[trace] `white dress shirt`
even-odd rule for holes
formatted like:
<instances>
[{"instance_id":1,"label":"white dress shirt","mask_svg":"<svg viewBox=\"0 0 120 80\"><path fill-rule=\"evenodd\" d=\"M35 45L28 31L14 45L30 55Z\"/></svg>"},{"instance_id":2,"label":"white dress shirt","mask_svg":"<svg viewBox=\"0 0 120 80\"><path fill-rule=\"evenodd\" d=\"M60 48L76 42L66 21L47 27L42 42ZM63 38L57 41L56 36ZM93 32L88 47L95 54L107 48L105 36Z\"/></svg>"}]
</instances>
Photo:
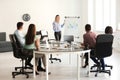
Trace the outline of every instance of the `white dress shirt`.
<instances>
[{"instance_id":1,"label":"white dress shirt","mask_svg":"<svg viewBox=\"0 0 120 80\"><path fill-rule=\"evenodd\" d=\"M22 46L26 45L25 44L25 37L23 33L21 32L23 31L17 30L13 33L17 36L17 37Z\"/></svg>"}]
</instances>

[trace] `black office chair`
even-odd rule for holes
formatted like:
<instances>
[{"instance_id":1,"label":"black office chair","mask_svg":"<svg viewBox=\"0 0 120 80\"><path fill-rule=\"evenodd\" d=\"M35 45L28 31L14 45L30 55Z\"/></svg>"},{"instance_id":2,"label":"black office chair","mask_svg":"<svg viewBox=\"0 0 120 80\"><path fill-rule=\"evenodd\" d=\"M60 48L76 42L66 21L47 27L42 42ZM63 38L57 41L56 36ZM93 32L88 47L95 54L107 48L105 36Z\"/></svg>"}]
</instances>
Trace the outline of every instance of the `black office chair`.
<instances>
[{"instance_id":1,"label":"black office chair","mask_svg":"<svg viewBox=\"0 0 120 80\"><path fill-rule=\"evenodd\" d=\"M31 71L27 72L24 70L29 68L30 69L32 68L26 67L24 61L30 56L25 55L23 49L19 47L21 46L19 45L18 45L16 40L15 35L11 34L9 36L12 46L13 50L13 53L14 57L20 59L22 62L22 66L20 67L15 67L15 70L20 69L19 73L18 71L16 71L12 72L12 76L14 79L16 75L22 74L26 75L26 79L27 78L29 77L29 73L33 73L33 71L29 72Z\"/></svg>"},{"instance_id":2,"label":"black office chair","mask_svg":"<svg viewBox=\"0 0 120 80\"><path fill-rule=\"evenodd\" d=\"M36 34L38 35L41 35L40 41L41 45L43 42L43 44L47 42L44 41L44 38L48 38L48 32L43 30L40 30L39 32L38 30ZM55 60L61 62L61 59L57 58L53 58L52 54L50 54L50 58L49 59L51 62L52 64L54 59ZM52 39L48 39L48 43L50 40L54 40Z\"/></svg>"},{"instance_id":3,"label":"black office chair","mask_svg":"<svg viewBox=\"0 0 120 80\"><path fill-rule=\"evenodd\" d=\"M93 57L96 57L97 58L99 63L100 63L100 59L108 57L112 55L112 51L113 37L114 39L113 35L105 34L101 34L97 36L96 41L96 47L95 45L94 55L90 55ZM101 67L102 67L101 64L99 65L95 65L91 67L91 70L90 72L96 72L95 77L97 77L97 74L100 73L109 73L107 74L111 75L111 70L102 70ZM92 70L95 66L96 67L98 68L96 70ZM105 67L111 67L112 70L112 66L105 65Z\"/></svg>"},{"instance_id":4,"label":"black office chair","mask_svg":"<svg viewBox=\"0 0 120 80\"><path fill-rule=\"evenodd\" d=\"M33 52L30 50L23 49L23 47L15 34L14 35L14 36L16 43L19 49L20 48L25 55L26 53L26 56L30 56L27 54L31 54ZM32 67L28 67L25 63L25 68L28 69L34 69ZM15 67L15 70L20 69L22 68L20 67Z\"/></svg>"}]
</instances>

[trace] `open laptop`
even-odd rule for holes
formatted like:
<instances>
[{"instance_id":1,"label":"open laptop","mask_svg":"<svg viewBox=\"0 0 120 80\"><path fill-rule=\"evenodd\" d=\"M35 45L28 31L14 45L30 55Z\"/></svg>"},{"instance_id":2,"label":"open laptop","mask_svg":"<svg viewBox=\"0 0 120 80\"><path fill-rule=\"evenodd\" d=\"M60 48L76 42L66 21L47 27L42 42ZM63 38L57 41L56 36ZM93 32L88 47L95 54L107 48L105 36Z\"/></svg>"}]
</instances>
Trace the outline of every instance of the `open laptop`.
<instances>
[{"instance_id":1,"label":"open laptop","mask_svg":"<svg viewBox=\"0 0 120 80\"><path fill-rule=\"evenodd\" d=\"M64 35L64 41L66 41L71 44L71 42L75 41L74 40L74 36L72 35Z\"/></svg>"}]
</instances>

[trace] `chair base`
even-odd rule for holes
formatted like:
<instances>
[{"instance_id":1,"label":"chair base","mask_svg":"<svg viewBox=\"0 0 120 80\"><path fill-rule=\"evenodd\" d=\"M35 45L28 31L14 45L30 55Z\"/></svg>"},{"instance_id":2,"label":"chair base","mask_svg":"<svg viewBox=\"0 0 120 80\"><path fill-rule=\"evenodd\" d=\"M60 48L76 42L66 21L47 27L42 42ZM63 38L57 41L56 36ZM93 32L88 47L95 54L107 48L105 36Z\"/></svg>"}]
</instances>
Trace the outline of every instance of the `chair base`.
<instances>
[{"instance_id":1,"label":"chair base","mask_svg":"<svg viewBox=\"0 0 120 80\"><path fill-rule=\"evenodd\" d=\"M95 77L97 77L97 74L100 73L105 73L109 74L110 77L111 73L111 70L103 70L102 71L101 66L99 66L95 64L96 65L94 65L90 68L92 69L96 67L98 68L96 70L92 70L89 72L96 72ZM112 70L113 67L109 65L110 66L106 65L104 66L106 67L110 67Z\"/></svg>"},{"instance_id":2,"label":"chair base","mask_svg":"<svg viewBox=\"0 0 120 80\"><path fill-rule=\"evenodd\" d=\"M15 67L15 71L19 70L17 69L22 69L22 68L26 69L30 69L33 70L33 68L31 67L26 67L28 66L24 67Z\"/></svg>"},{"instance_id":3,"label":"chair base","mask_svg":"<svg viewBox=\"0 0 120 80\"><path fill-rule=\"evenodd\" d=\"M25 67L23 68L21 68L19 72L15 71L16 72L12 72L12 77L15 78L15 76L22 74L22 75L26 75L26 78L29 78L29 74L32 73L33 73L33 71L31 72L27 72L25 71ZM19 68L20 68L20 67L19 66Z\"/></svg>"},{"instance_id":4,"label":"chair base","mask_svg":"<svg viewBox=\"0 0 120 80\"><path fill-rule=\"evenodd\" d=\"M49 59L51 62L52 63L54 62L51 60L55 60L61 62L61 59L57 58L53 58L52 55L53 54L50 54L50 58Z\"/></svg>"},{"instance_id":5,"label":"chair base","mask_svg":"<svg viewBox=\"0 0 120 80\"><path fill-rule=\"evenodd\" d=\"M111 71L109 70L93 70L89 72L96 72L95 77L97 77L98 73L105 73L109 74L110 77L111 75Z\"/></svg>"},{"instance_id":6,"label":"chair base","mask_svg":"<svg viewBox=\"0 0 120 80\"><path fill-rule=\"evenodd\" d=\"M52 63L54 62L51 60L55 60L61 62L61 59L55 58L49 58L49 59L51 62Z\"/></svg>"},{"instance_id":7,"label":"chair base","mask_svg":"<svg viewBox=\"0 0 120 80\"><path fill-rule=\"evenodd\" d=\"M29 72L31 71L27 72L24 70L29 69L33 70L33 68L31 67L27 67L27 65L25 65L24 60L23 58L22 60L22 66L20 67L15 67L15 71L13 72L12 73L12 77L15 78L15 76L22 74L22 75L26 75L26 78L29 78L29 74L32 73L33 73L33 71ZM20 71L17 71L18 70Z\"/></svg>"},{"instance_id":8,"label":"chair base","mask_svg":"<svg viewBox=\"0 0 120 80\"><path fill-rule=\"evenodd\" d=\"M113 67L114 66L105 64L105 67L110 67L111 70ZM98 66L95 64L92 66L91 67L92 70L94 68Z\"/></svg>"}]
</instances>

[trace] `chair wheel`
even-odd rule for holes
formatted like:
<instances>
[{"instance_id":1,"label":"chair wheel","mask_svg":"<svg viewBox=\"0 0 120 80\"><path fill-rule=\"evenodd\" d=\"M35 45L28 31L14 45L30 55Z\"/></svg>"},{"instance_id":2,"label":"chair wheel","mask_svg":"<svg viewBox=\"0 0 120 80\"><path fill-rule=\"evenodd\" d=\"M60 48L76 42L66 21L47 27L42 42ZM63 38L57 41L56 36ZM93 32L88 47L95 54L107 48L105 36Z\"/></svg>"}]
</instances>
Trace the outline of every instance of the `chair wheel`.
<instances>
[{"instance_id":1,"label":"chair wheel","mask_svg":"<svg viewBox=\"0 0 120 80\"><path fill-rule=\"evenodd\" d=\"M111 69L113 69L113 66L111 66Z\"/></svg>"},{"instance_id":2,"label":"chair wheel","mask_svg":"<svg viewBox=\"0 0 120 80\"><path fill-rule=\"evenodd\" d=\"M90 69L92 70L94 68L91 67Z\"/></svg>"},{"instance_id":3,"label":"chair wheel","mask_svg":"<svg viewBox=\"0 0 120 80\"><path fill-rule=\"evenodd\" d=\"M15 78L15 76L16 75L12 74L12 78Z\"/></svg>"},{"instance_id":4,"label":"chair wheel","mask_svg":"<svg viewBox=\"0 0 120 80\"><path fill-rule=\"evenodd\" d=\"M58 61L61 62L61 60Z\"/></svg>"},{"instance_id":5,"label":"chair wheel","mask_svg":"<svg viewBox=\"0 0 120 80\"><path fill-rule=\"evenodd\" d=\"M29 75L27 75L26 78L29 78Z\"/></svg>"},{"instance_id":6,"label":"chair wheel","mask_svg":"<svg viewBox=\"0 0 120 80\"><path fill-rule=\"evenodd\" d=\"M15 68L15 71L17 71L17 68Z\"/></svg>"},{"instance_id":7,"label":"chair wheel","mask_svg":"<svg viewBox=\"0 0 120 80\"><path fill-rule=\"evenodd\" d=\"M15 78L15 75L12 71L12 78Z\"/></svg>"},{"instance_id":8,"label":"chair wheel","mask_svg":"<svg viewBox=\"0 0 120 80\"><path fill-rule=\"evenodd\" d=\"M12 78L15 78L15 76L12 76Z\"/></svg>"},{"instance_id":9,"label":"chair wheel","mask_svg":"<svg viewBox=\"0 0 120 80\"><path fill-rule=\"evenodd\" d=\"M111 72L109 72L109 76L111 76Z\"/></svg>"},{"instance_id":10,"label":"chair wheel","mask_svg":"<svg viewBox=\"0 0 120 80\"><path fill-rule=\"evenodd\" d=\"M50 62L53 63L53 61Z\"/></svg>"},{"instance_id":11,"label":"chair wheel","mask_svg":"<svg viewBox=\"0 0 120 80\"><path fill-rule=\"evenodd\" d=\"M97 77L97 74L95 74L95 77Z\"/></svg>"},{"instance_id":12,"label":"chair wheel","mask_svg":"<svg viewBox=\"0 0 120 80\"><path fill-rule=\"evenodd\" d=\"M52 74L50 73L52 72L48 72L48 75Z\"/></svg>"},{"instance_id":13,"label":"chair wheel","mask_svg":"<svg viewBox=\"0 0 120 80\"><path fill-rule=\"evenodd\" d=\"M87 75L89 75L89 71L87 71Z\"/></svg>"},{"instance_id":14,"label":"chair wheel","mask_svg":"<svg viewBox=\"0 0 120 80\"><path fill-rule=\"evenodd\" d=\"M22 72L22 69L20 69L20 72Z\"/></svg>"}]
</instances>

